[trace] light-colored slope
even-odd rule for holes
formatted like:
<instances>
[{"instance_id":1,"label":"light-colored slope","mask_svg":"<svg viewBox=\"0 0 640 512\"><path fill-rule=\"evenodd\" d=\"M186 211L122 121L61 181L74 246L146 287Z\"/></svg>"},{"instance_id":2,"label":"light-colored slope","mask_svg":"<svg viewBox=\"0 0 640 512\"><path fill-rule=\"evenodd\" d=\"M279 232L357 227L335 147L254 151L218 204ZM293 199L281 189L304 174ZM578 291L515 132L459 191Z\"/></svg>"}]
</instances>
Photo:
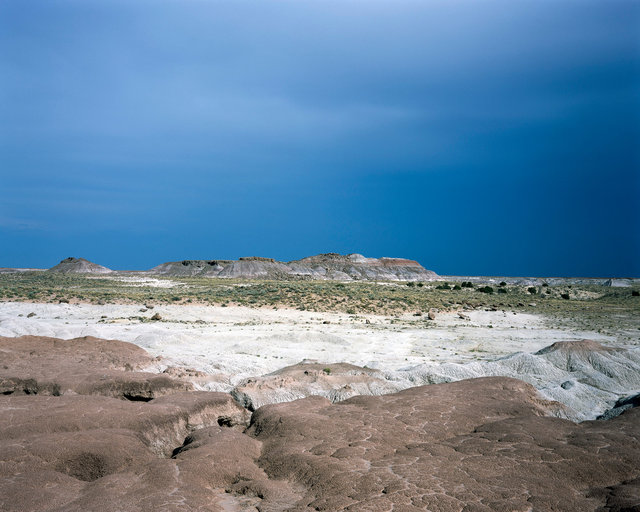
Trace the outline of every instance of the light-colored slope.
<instances>
[{"instance_id":1,"label":"light-colored slope","mask_svg":"<svg viewBox=\"0 0 640 512\"><path fill-rule=\"evenodd\" d=\"M94 263L83 258L78 258L70 257L63 260L53 267L48 270L50 272L64 273L97 274L105 274L114 272L111 269Z\"/></svg>"},{"instance_id":2,"label":"light-colored slope","mask_svg":"<svg viewBox=\"0 0 640 512\"><path fill-rule=\"evenodd\" d=\"M412 386L490 375L501 375L519 378L531 383L549 397L563 402L575 410L574 418L593 417L611 405L618 396L631 393L637 386L632 375L640 375L638 349L628 344L629 352L607 351L591 358L575 359L576 368L567 368L567 363L555 352L535 354L553 342L589 338L594 339L606 346L617 346L616 339L595 332L562 330L554 327L543 316L486 311L471 311L467 321L454 314L440 314L434 322L418 321L412 316L394 318L378 316L354 317L346 314L230 307L180 306L160 306L144 311L142 306L115 305L0 303L0 336L31 334L67 338L89 335L132 342L163 358L162 365L192 368L212 375L208 382L201 379L199 385L211 390L232 391L235 387L258 405L318 394L334 399L342 399L357 393L386 393ZM339 372L317 378L286 376L284 386L269 374L304 361L318 361L321 366L336 363L347 363L380 371L371 377L341 376ZM162 317L160 321L148 320L156 313ZM606 371L614 372L612 378L606 378ZM247 379L253 379L256 385L247 385Z\"/></svg>"}]
</instances>

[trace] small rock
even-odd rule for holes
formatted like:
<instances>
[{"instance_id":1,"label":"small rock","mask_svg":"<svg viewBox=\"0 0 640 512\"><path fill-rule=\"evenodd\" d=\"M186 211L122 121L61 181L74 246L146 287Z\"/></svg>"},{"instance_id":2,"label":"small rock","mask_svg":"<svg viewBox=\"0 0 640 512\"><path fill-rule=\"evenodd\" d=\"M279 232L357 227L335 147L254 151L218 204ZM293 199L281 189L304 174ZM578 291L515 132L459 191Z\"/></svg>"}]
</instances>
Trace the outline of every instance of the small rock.
<instances>
[{"instance_id":1,"label":"small rock","mask_svg":"<svg viewBox=\"0 0 640 512\"><path fill-rule=\"evenodd\" d=\"M430 320L434 320L436 319L436 315L435 312L429 310L428 317Z\"/></svg>"},{"instance_id":2,"label":"small rock","mask_svg":"<svg viewBox=\"0 0 640 512\"><path fill-rule=\"evenodd\" d=\"M163 319L159 313L155 313L151 318L151 320L158 321Z\"/></svg>"},{"instance_id":3,"label":"small rock","mask_svg":"<svg viewBox=\"0 0 640 512\"><path fill-rule=\"evenodd\" d=\"M37 315L33 312L30 312L27 316L27 318L31 318Z\"/></svg>"},{"instance_id":4,"label":"small rock","mask_svg":"<svg viewBox=\"0 0 640 512\"><path fill-rule=\"evenodd\" d=\"M464 320L470 320L470 318L469 316L464 314L465 313L458 312L459 319L460 318Z\"/></svg>"},{"instance_id":5,"label":"small rock","mask_svg":"<svg viewBox=\"0 0 640 512\"><path fill-rule=\"evenodd\" d=\"M532 307L536 307L538 305L535 303L529 303L528 306Z\"/></svg>"},{"instance_id":6,"label":"small rock","mask_svg":"<svg viewBox=\"0 0 640 512\"><path fill-rule=\"evenodd\" d=\"M573 381L566 381L561 384L561 387L566 390L571 389L575 385Z\"/></svg>"},{"instance_id":7,"label":"small rock","mask_svg":"<svg viewBox=\"0 0 640 512\"><path fill-rule=\"evenodd\" d=\"M143 313L147 311L147 309L145 308L141 308L139 311Z\"/></svg>"}]
</instances>

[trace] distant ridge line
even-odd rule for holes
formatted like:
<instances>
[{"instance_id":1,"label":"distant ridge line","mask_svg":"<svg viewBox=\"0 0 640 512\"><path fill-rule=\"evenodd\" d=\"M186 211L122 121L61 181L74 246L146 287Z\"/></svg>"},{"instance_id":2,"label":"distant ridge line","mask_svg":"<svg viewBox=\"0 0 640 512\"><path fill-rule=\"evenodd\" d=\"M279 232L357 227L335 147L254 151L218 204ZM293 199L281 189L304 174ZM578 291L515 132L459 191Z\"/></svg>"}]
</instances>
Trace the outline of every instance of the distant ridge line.
<instances>
[{"instance_id":1,"label":"distant ridge line","mask_svg":"<svg viewBox=\"0 0 640 512\"><path fill-rule=\"evenodd\" d=\"M137 271L148 275L217 277L222 278L292 280L307 279L349 281L355 280L374 281L432 281L441 279L436 273L426 269L416 261L403 258L368 258L360 254L355 253L344 255L336 253L326 253L287 262L281 262L271 258L255 256L242 257L237 260L186 260L166 262L145 271ZM96 264L85 258L65 258L48 272L100 274L115 272L107 267Z\"/></svg>"}]
</instances>

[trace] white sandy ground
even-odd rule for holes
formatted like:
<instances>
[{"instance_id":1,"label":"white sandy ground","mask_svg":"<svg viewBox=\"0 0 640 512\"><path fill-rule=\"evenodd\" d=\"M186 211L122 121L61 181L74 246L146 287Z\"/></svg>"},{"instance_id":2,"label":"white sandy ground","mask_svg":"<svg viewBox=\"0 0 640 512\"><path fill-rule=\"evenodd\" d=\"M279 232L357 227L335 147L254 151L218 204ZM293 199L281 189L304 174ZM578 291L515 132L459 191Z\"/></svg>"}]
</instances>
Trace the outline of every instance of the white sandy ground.
<instances>
[{"instance_id":1,"label":"white sandy ground","mask_svg":"<svg viewBox=\"0 0 640 512\"><path fill-rule=\"evenodd\" d=\"M339 313L320 313L283 309L279 310L185 305L165 305L141 313L142 305L45 304L0 302L0 336L41 335L68 339L85 335L131 342L145 349L154 356L163 356L162 364L193 368L220 377L214 388L227 391L247 377L263 375L304 360L314 360L322 363L345 362L391 372L419 364L489 360L517 352L534 352L557 341L586 338L608 345L620 346L614 337L587 331L569 331L554 327L544 316L520 313L475 311L465 312L471 320L463 320L454 313L439 314L434 322L407 315L399 318L370 315L353 316ZM162 321L142 322L134 317L150 317L156 313L161 315Z\"/></svg>"},{"instance_id":2,"label":"white sandy ground","mask_svg":"<svg viewBox=\"0 0 640 512\"><path fill-rule=\"evenodd\" d=\"M171 288L184 286L184 284L166 279L159 279L151 277L129 276L111 276L107 277L103 275L98 275L96 276L86 276L87 279L101 280L108 279L125 283L129 286L136 287L167 288Z\"/></svg>"}]
</instances>

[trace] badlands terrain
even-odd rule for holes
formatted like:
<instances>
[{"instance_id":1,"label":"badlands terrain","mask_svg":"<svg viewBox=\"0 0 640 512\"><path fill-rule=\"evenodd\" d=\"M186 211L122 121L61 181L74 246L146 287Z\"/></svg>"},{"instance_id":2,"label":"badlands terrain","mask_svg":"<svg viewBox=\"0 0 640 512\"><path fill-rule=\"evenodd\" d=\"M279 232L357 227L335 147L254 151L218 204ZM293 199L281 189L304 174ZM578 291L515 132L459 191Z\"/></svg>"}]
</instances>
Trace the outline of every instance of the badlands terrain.
<instances>
[{"instance_id":1,"label":"badlands terrain","mask_svg":"<svg viewBox=\"0 0 640 512\"><path fill-rule=\"evenodd\" d=\"M411 260L328 254L285 263L265 258L170 262L145 271L117 272L83 259L69 258L49 270L2 269L0 277L0 510L232 510L511 511L546 510L605 511L640 510L640 364L640 281L631 279L525 278L439 276Z\"/></svg>"}]
</instances>

